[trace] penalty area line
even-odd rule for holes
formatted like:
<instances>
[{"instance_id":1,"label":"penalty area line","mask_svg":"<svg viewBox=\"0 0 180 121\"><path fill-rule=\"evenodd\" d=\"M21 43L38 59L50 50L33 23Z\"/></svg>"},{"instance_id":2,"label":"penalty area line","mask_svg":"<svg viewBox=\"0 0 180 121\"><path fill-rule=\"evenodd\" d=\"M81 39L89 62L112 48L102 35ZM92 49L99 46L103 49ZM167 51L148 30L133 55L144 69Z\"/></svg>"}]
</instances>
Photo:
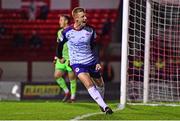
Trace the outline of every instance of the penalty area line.
<instances>
[{"instance_id":1,"label":"penalty area line","mask_svg":"<svg viewBox=\"0 0 180 121\"><path fill-rule=\"evenodd\" d=\"M107 115L105 113L101 112L97 112L95 113L89 113L79 116L76 117L70 120L71 121L76 121L81 120L85 118L89 117L100 114L104 114ZM112 111L115 112L120 110L122 109L118 108L114 110Z\"/></svg>"}]
</instances>

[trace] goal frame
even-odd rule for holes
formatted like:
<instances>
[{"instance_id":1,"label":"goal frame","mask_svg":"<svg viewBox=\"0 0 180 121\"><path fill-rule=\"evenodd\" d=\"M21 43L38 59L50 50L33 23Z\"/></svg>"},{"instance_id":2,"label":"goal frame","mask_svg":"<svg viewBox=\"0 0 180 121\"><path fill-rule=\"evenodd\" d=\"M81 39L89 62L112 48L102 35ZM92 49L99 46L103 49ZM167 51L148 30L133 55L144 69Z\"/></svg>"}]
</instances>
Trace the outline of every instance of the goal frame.
<instances>
[{"instance_id":1,"label":"goal frame","mask_svg":"<svg viewBox=\"0 0 180 121\"><path fill-rule=\"evenodd\" d=\"M128 58L127 54L128 50L128 30L129 22L128 24L129 16L129 0L124 0L123 3L123 15L122 37L122 41L121 58L121 72L120 95L120 101L119 108L123 109L125 107L126 101L126 96L127 72L127 62ZM149 71L151 69L149 69L150 47L150 38L151 20L151 5L150 0L146 0L146 16L145 33L145 45L144 62L144 72L143 97L143 102L145 105L148 101L148 95Z\"/></svg>"},{"instance_id":2,"label":"goal frame","mask_svg":"<svg viewBox=\"0 0 180 121\"><path fill-rule=\"evenodd\" d=\"M124 109L126 105L127 101L127 83L128 77L127 79L128 73L127 74L128 68L127 69L128 62L128 47L129 35L128 37L129 31L129 24L130 4L130 0L123 0L123 12L122 31L122 39L121 58L121 69L120 76L121 74L120 82L121 80L120 87L120 102L118 106L120 109ZM159 103L153 104L149 102L149 93L148 95L149 89L149 82L150 76L149 78L150 72L150 52L151 26L151 15L152 9L151 11L152 6L151 2L156 0L147 0L143 2L146 2L146 16L144 16L145 20L145 33L144 40L145 38L144 47L144 65L143 86L143 95L142 102L140 105L146 105L157 106L161 105L170 106L180 106L180 104L164 103ZM165 1L167 0L161 0L162 4L163 4L167 3ZM178 5L176 0L172 1L175 2L174 5ZM129 103L134 105L138 105L140 104L138 103L132 104L134 103ZM179 3L178 6L180 5L180 2L177 2Z\"/></svg>"}]
</instances>

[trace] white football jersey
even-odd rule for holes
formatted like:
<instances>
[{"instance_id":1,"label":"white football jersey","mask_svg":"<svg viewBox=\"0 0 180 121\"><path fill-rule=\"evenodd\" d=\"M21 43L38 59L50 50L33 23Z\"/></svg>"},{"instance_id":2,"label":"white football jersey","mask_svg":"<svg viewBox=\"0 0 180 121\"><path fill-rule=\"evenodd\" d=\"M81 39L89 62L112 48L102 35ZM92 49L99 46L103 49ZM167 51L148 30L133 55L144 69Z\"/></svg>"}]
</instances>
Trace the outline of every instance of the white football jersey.
<instances>
[{"instance_id":1,"label":"white football jersey","mask_svg":"<svg viewBox=\"0 0 180 121\"><path fill-rule=\"evenodd\" d=\"M95 53L92 49L93 44L92 44L96 36L96 34L93 28L89 26L86 26L84 27L80 30L76 30L71 26L70 26L62 32L61 42L62 41L67 41L67 44L69 49L70 65L77 64L90 64L92 62L97 62L97 59Z\"/></svg>"}]
</instances>

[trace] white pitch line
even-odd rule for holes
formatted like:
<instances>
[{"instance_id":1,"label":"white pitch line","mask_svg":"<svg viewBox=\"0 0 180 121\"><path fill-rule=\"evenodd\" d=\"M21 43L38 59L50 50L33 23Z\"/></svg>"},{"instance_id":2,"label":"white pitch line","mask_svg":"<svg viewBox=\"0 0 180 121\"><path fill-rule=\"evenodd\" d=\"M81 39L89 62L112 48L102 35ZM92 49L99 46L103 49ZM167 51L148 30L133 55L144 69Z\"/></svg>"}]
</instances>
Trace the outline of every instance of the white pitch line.
<instances>
[{"instance_id":1,"label":"white pitch line","mask_svg":"<svg viewBox=\"0 0 180 121\"><path fill-rule=\"evenodd\" d=\"M102 112L98 112L94 113L90 113L79 116L76 117L70 120L71 121L76 121L81 120L88 117L100 114L105 114ZM139 104L133 103L127 103L130 105L139 105L152 106L163 106L161 105L166 106L180 106L180 105L170 105L156 104L143 104L137 103ZM120 107L112 111L115 112L121 110L123 110L124 107L122 107L118 106Z\"/></svg>"},{"instance_id":2,"label":"white pitch line","mask_svg":"<svg viewBox=\"0 0 180 121\"><path fill-rule=\"evenodd\" d=\"M85 118L89 117L100 114L105 114L102 112L97 112L95 113L90 113L79 116L76 117L70 120L71 121L76 121L81 120ZM122 109L118 108L112 111L115 112Z\"/></svg>"}]
</instances>

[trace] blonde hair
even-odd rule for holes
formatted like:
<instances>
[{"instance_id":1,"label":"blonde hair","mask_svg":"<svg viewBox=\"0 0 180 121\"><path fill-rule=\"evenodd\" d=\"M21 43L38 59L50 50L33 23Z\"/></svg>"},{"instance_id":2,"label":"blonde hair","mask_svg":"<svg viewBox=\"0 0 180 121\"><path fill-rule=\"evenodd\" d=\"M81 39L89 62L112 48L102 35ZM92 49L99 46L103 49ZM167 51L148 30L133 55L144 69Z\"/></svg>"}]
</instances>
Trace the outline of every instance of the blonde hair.
<instances>
[{"instance_id":1,"label":"blonde hair","mask_svg":"<svg viewBox=\"0 0 180 121\"><path fill-rule=\"evenodd\" d=\"M75 17L77 13L81 12L85 12L85 9L80 7L76 7L72 10L72 14L73 18Z\"/></svg>"}]
</instances>

